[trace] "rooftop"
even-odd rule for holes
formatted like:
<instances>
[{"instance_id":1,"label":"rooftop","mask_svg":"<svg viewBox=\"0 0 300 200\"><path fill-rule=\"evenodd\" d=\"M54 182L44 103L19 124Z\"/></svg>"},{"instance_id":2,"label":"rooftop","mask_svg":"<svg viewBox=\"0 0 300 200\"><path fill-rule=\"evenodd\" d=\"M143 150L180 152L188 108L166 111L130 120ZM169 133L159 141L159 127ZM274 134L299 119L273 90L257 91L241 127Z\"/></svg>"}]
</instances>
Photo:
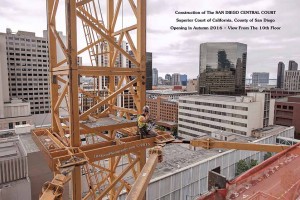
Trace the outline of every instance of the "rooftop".
<instances>
[{"instance_id":1,"label":"rooftop","mask_svg":"<svg viewBox=\"0 0 300 200\"><path fill-rule=\"evenodd\" d=\"M181 91L165 90L148 90L147 89L146 94L156 94L167 95L182 94L197 94L197 92L187 92Z\"/></svg>"},{"instance_id":2,"label":"rooftop","mask_svg":"<svg viewBox=\"0 0 300 200\"><path fill-rule=\"evenodd\" d=\"M184 96L180 97L180 99L194 100L209 101L217 101L228 102L245 103L249 103L251 102L246 102L243 100L238 101L238 99L246 98L248 99L253 97L247 96L235 96L217 95L212 95L206 94L208 95L202 95Z\"/></svg>"},{"instance_id":3,"label":"rooftop","mask_svg":"<svg viewBox=\"0 0 300 200\"><path fill-rule=\"evenodd\" d=\"M293 95L295 96L290 96L277 99L276 98L276 102L299 102L300 101L300 96L300 95ZM296 98L299 99L299 100L296 101L291 100L294 99L295 100Z\"/></svg>"},{"instance_id":4,"label":"rooftop","mask_svg":"<svg viewBox=\"0 0 300 200\"><path fill-rule=\"evenodd\" d=\"M170 173L174 173L175 171L187 166L198 162L207 158L211 157L220 153L219 150L222 150L222 152L227 151L227 149L210 149L208 150L200 148L191 148L186 144L167 144L163 149L163 162L158 164L154 173L153 178L155 178ZM258 130L259 132L264 133L264 137L273 135L283 131L288 127L274 125ZM237 137L231 142L252 142L258 139L254 137L248 137L233 133ZM199 138L207 137L203 135ZM185 139L192 139L192 137L189 137Z\"/></svg>"},{"instance_id":5,"label":"rooftop","mask_svg":"<svg viewBox=\"0 0 300 200\"><path fill-rule=\"evenodd\" d=\"M18 138L19 137L12 136L14 137L2 138L0 141L0 161L6 160L10 160L14 158L17 158L23 156L24 152L23 154L21 147L20 149L20 144Z\"/></svg>"}]
</instances>

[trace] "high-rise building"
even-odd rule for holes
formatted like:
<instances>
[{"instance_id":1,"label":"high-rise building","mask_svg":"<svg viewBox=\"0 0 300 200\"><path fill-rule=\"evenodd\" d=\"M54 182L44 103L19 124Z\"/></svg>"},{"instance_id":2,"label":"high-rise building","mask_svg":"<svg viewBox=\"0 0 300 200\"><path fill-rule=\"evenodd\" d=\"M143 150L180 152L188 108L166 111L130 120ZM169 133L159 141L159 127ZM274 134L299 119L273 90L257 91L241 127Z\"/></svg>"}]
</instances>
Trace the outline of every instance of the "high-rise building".
<instances>
[{"instance_id":1,"label":"high-rise building","mask_svg":"<svg viewBox=\"0 0 300 200\"><path fill-rule=\"evenodd\" d=\"M247 45L245 44L234 42L217 42L213 43L204 43L200 44L200 63L199 68L200 72L199 85L199 92L202 94L244 94L245 92L246 61L247 57Z\"/></svg>"},{"instance_id":2,"label":"high-rise building","mask_svg":"<svg viewBox=\"0 0 300 200\"><path fill-rule=\"evenodd\" d=\"M172 77L171 81L172 85L181 85L181 75L178 73L174 73L173 75L172 73Z\"/></svg>"},{"instance_id":3,"label":"high-rise building","mask_svg":"<svg viewBox=\"0 0 300 200\"><path fill-rule=\"evenodd\" d=\"M146 90L152 90L153 81L152 68L152 52L146 52ZM128 63L129 61L129 68L134 68L135 66L129 59ZM134 55L132 51L129 51L129 53L133 58L134 56Z\"/></svg>"},{"instance_id":4,"label":"high-rise building","mask_svg":"<svg viewBox=\"0 0 300 200\"><path fill-rule=\"evenodd\" d=\"M7 51L6 34L0 34L0 130L14 129L16 125L33 124L33 119L30 110L30 103L16 98L10 98L9 93L8 69L7 64ZM19 89L22 89L21 85ZM14 83L16 84L16 80Z\"/></svg>"},{"instance_id":5,"label":"high-rise building","mask_svg":"<svg viewBox=\"0 0 300 200\"><path fill-rule=\"evenodd\" d=\"M18 31L16 34L12 33L10 29L7 29L6 36L7 63L8 71L9 94L10 98L18 98L30 102L31 106L31 114L42 114L51 112L50 111L49 80L49 73L48 42L46 37L36 37L34 32Z\"/></svg>"},{"instance_id":6,"label":"high-rise building","mask_svg":"<svg viewBox=\"0 0 300 200\"><path fill-rule=\"evenodd\" d=\"M153 80L152 78L153 82L152 84L155 86L159 85L158 84L158 70L155 68L153 68L152 71L152 76Z\"/></svg>"},{"instance_id":7,"label":"high-rise building","mask_svg":"<svg viewBox=\"0 0 300 200\"><path fill-rule=\"evenodd\" d=\"M277 77L277 88L284 88L284 78L285 68L285 64L283 62L279 62L278 64Z\"/></svg>"},{"instance_id":8,"label":"high-rise building","mask_svg":"<svg viewBox=\"0 0 300 200\"><path fill-rule=\"evenodd\" d=\"M269 73L265 72L254 72L252 75L252 85L255 86L265 86L269 84Z\"/></svg>"},{"instance_id":9,"label":"high-rise building","mask_svg":"<svg viewBox=\"0 0 300 200\"><path fill-rule=\"evenodd\" d=\"M166 74L165 77L165 84L167 85L171 85L172 76L170 74Z\"/></svg>"},{"instance_id":10,"label":"high-rise building","mask_svg":"<svg viewBox=\"0 0 300 200\"><path fill-rule=\"evenodd\" d=\"M152 77L152 52L146 52L146 90L152 90L152 85L153 83L152 80L153 82Z\"/></svg>"},{"instance_id":11,"label":"high-rise building","mask_svg":"<svg viewBox=\"0 0 300 200\"><path fill-rule=\"evenodd\" d=\"M183 86L187 86L187 75L186 74L182 74L181 76L180 74L180 79L182 87Z\"/></svg>"},{"instance_id":12,"label":"high-rise building","mask_svg":"<svg viewBox=\"0 0 300 200\"><path fill-rule=\"evenodd\" d=\"M164 83L164 79L162 77L158 77L158 85L163 85Z\"/></svg>"},{"instance_id":13,"label":"high-rise building","mask_svg":"<svg viewBox=\"0 0 300 200\"><path fill-rule=\"evenodd\" d=\"M285 72L284 84L284 88L285 90L294 91L299 91L300 89L300 70L294 71L288 71L290 70L286 71Z\"/></svg>"},{"instance_id":14,"label":"high-rise building","mask_svg":"<svg viewBox=\"0 0 300 200\"><path fill-rule=\"evenodd\" d=\"M288 70L293 70L294 71L298 70L298 63L292 60L290 60L289 63Z\"/></svg>"}]
</instances>

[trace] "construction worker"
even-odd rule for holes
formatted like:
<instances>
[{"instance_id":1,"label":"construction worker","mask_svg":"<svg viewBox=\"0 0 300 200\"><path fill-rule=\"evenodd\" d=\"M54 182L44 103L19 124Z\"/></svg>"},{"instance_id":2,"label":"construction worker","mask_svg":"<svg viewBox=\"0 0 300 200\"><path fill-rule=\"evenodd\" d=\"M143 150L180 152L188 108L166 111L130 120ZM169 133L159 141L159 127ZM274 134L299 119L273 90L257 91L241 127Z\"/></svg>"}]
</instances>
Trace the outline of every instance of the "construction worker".
<instances>
[{"instance_id":1,"label":"construction worker","mask_svg":"<svg viewBox=\"0 0 300 200\"><path fill-rule=\"evenodd\" d=\"M150 115L150 111L149 106L144 106L143 108L143 112L138 118L138 124L139 132L141 136L142 139L145 138L148 133L147 124L149 121Z\"/></svg>"}]
</instances>

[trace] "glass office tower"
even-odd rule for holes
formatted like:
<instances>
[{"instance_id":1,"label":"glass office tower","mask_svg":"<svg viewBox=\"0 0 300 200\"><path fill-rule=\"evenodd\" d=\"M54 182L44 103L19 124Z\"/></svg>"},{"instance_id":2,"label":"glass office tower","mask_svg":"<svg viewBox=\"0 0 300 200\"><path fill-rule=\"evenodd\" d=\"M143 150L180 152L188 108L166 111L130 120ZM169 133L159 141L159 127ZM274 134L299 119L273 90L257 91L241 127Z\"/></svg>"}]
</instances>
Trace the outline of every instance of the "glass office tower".
<instances>
[{"instance_id":1,"label":"glass office tower","mask_svg":"<svg viewBox=\"0 0 300 200\"><path fill-rule=\"evenodd\" d=\"M235 95L240 95L245 93L245 83L246 69L247 49L247 45L245 44L234 42L218 42L214 43L206 43L200 44L200 63L199 94L212 94Z\"/></svg>"}]
</instances>

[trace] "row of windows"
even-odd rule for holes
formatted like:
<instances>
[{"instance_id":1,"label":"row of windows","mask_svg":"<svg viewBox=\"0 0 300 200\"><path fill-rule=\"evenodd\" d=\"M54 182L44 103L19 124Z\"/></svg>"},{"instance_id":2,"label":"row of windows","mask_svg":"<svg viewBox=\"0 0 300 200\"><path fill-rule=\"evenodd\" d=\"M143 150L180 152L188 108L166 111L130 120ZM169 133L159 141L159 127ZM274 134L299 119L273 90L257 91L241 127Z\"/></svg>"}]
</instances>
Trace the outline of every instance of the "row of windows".
<instances>
[{"instance_id":1,"label":"row of windows","mask_svg":"<svg viewBox=\"0 0 300 200\"><path fill-rule=\"evenodd\" d=\"M26 56L27 55L22 53L21 55L18 53L17 52L15 56L14 57L13 53L8 53L11 54L6 56L11 59L12 58L22 58L27 57L27 61L28 59L28 57L33 58L31 57L39 58L43 58L41 57L48 58L48 54L43 54L45 55L41 54L37 54L39 55L33 54L32 55L32 56L30 54L26 54L31 56ZM18 54L20 55L17 55Z\"/></svg>"},{"instance_id":2,"label":"row of windows","mask_svg":"<svg viewBox=\"0 0 300 200\"><path fill-rule=\"evenodd\" d=\"M184 128L195 131L202 133L211 133L208 131L197 128L188 126L181 124L180 124L177 126ZM181 130L180 129L180 133L188 134L190 133L185 132Z\"/></svg>"},{"instance_id":3,"label":"row of windows","mask_svg":"<svg viewBox=\"0 0 300 200\"><path fill-rule=\"evenodd\" d=\"M248 111L248 107L236 106L229 105L219 104L214 103L198 102L186 100L180 100L181 103L187 103L196 105L200 105L214 107L224 108L237 110Z\"/></svg>"},{"instance_id":4,"label":"row of windows","mask_svg":"<svg viewBox=\"0 0 300 200\"><path fill-rule=\"evenodd\" d=\"M44 96L40 97L41 96L37 97L33 97L35 98L31 97L31 98L27 98L24 100L28 101L28 99L32 102L34 101L32 100L38 100L39 101L45 99L46 101L51 98L47 97L42 97ZM33 94L31 93L30 93L31 95Z\"/></svg>"},{"instance_id":5,"label":"row of windows","mask_svg":"<svg viewBox=\"0 0 300 200\"><path fill-rule=\"evenodd\" d=\"M32 42L47 43L49 42L46 40L39 40L26 38L25 40L25 38L13 37L11 36L7 38L10 40L14 40L13 39L16 41L21 41Z\"/></svg>"},{"instance_id":6,"label":"row of windows","mask_svg":"<svg viewBox=\"0 0 300 200\"><path fill-rule=\"evenodd\" d=\"M229 113L216 111L203 109L191 108L192 107L179 106L179 109L181 109L195 111L206 113L209 113L219 115L231 117L243 119L247 119L247 115L244 115Z\"/></svg>"},{"instance_id":7,"label":"row of windows","mask_svg":"<svg viewBox=\"0 0 300 200\"><path fill-rule=\"evenodd\" d=\"M16 70L20 71L20 69L13 67L16 66L22 66L26 67L26 66L41 67L47 67L48 69L48 64L46 62L43 64L34 64L28 63L16 62L14 63L10 62L9 65L9 69L12 70ZM44 69L44 71L47 71L47 69Z\"/></svg>"},{"instance_id":8,"label":"row of windows","mask_svg":"<svg viewBox=\"0 0 300 200\"><path fill-rule=\"evenodd\" d=\"M46 50L39 49L35 50L37 49L32 49L26 48L26 49L24 48L20 48L16 47L17 48L12 47L8 47L7 50L10 50L16 52L17 51L21 51L18 53L23 52L43 52Z\"/></svg>"},{"instance_id":9,"label":"row of windows","mask_svg":"<svg viewBox=\"0 0 300 200\"><path fill-rule=\"evenodd\" d=\"M44 85L48 85L48 83L19 83L15 84L17 83L12 83L11 86L21 86L19 87L24 86L38 86L39 85L40 86Z\"/></svg>"},{"instance_id":10,"label":"row of windows","mask_svg":"<svg viewBox=\"0 0 300 200\"><path fill-rule=\"evenodd\" d=\"M7 60L11 62L12 61L20 61L35 62L48 62L48 60L34 59L19 58L13 58L15 57L11 58L7 58Z\"/></svg>"},{"instance_id":11,"label":"row of windows","mask_svg":"<svg viewBox=\"0 0 300 200\"><path fill-rule=\"evenodd\" d=\"M14 76L18 76L16 77L23 76L48 76L48 73L32 73L34 74L30 73L11 73L8 75Z\"/></svg>"},{"instance_id":12,"label":"row of windows","mask_svg":"<svg viewBox=\"0 0 300 200\"><path fill-rule=\"evenodd\" d=\"M48 111L36 111L30 113L32 114L39 114L50 113L50 111L46 110Z\"/></svg>"},{"instance_id":13,"label":"row of windows","mask_svg":"<svg viewBox=\"0 0 300 200\"><path fill-rule=\"evenodd\" d=\"M16 125L17 125L24 124L22 125L26 124L26 121L21 121L23 122L15 122L15 126ZM9 125L9 129L13 129L14 127L14 123L12 122L10 122Z\"/></svg>"},{"instance_id":14,"label":"row of windows","mask_svg":"<svg viewBox=\"0 0 300 200\"><path fill-rule=\"evenodd\" d=\"M212 124L208 124L200 122L196 122L191 120L179 118L179 121L181 121L189 123L198 125L206 127L215 129L219 130L226 131L226 128L221 126L217 126ZM234 133L238 133L241 134L246 135L246 132L233 129L229 130Z\"/></svg>"},{"instance_id":15,"label":"row of windows","mask_svg":"<svg viewBox=\"0 0 300 200\"><path fill-rule=\"evenodd\" d=\"M217 126L209 124L198 122L193 121L180 118L179 117L179 121L187 122L190 123L200 125L206 127L212 128L214 129L226 131L235 133L244 135L248 134L246 132L233 129L227 129L224 127ZM180 124L179 123L179 127L181 127L186 128L191 130L203 132L203 130L193 127L187 126Z\"/></svg>"},{"instance_id":16,"label":"row of windows","mask_svg":"<svg viewBox=\"0 0 300 200\"><path fill-rule=\"evenodd\" d=\"M14 56L21 56L36 57L47 57L48 55L49 54L44 55L46 54L28 54L24 53L12 52L8 53L7 51L7 55ZM46 53L49 51L43 50L42 51L42 52Z\"/></svg>"},{"instance_id":17,"label":"row of windows","mask_svg":"<svg viewBox=\"0 0 300 200\"><path fill-rule=\"evenodd\" d=\"M225 131L227 129L224 127L218 126L211 124L204 123L196 121L189 120L187 119L179 118L179 121L184 122L190 123L193 124L202 126L211 128Z\"/></svg>"},{"instance_id":18,"label":"row of windows","mask_svg":"<svg viewBox=\"0 0 300 200\"><path fill-rule=\"evenodd\" d=\"M289 109L287 110L293 110L293 106L289 106L283 105L284 106L280 105L277 105L277 108L280 109L287 109L285 110Z\"/></svg>"},{"instance_id":19,"label":"row of windows","mask_svg":"<svg viewBox=\"0 0 300 200\"><path fill-rule=\"evenodd\" d=\"M16 95L21 96L25 95L24 96L26 95L29 95L34 93L13 93L12 92L12 96L18 96ZM46 95L50 95L49 94L48 92L43 92L45 93L41 92L39 93L35 93L33 94L35 95L44 95L42 94ZM32 88L28 89L31 90L32 90Z\"/></svg>"},{"instance_id":20,"label":"row of windows","mask_svg":"<svg viewBox=\"0 0 300 200\"><path fill-rule=\"evenodd\" d=\"M179 113L179 114L184 116L193 117L198 119L202 119L206 120L219 122L221 123L233 125L243 127L247 127L247 124L243 123L236 122L227 120L225 120L214 118L202 116L191 114L180 112Z\"/></svg>"},{"instance_id":21,"label":"row of windows","mask_svg":"<svg viewBox=\"0 0 300 200\"><path fill-rule=\"evenodd\" d=\"M49 80L47 78L43 79L42 78L36 79L38 78L31 79L33 78L28 78L27 81L44 81L42 80L47 81ZM13 78L9 79L12 81L17 81L15 80L20 81L21 81L21 78L16 78L18 79Z\"/></svg>"},{"instance_id":22,"label":"row of windows","mask_svg":"<svg viewBox=\"0 0 300 200\"><path fill-rule=\"evenodd\" d=\"M31 47L29 46L34 47L43 48L47 48L47 46L45 45L38 45L30 43L24 44L26 43L18 43L10 42L7 44L17 46L26 46Z\"/></svg>"}]
</instances>

